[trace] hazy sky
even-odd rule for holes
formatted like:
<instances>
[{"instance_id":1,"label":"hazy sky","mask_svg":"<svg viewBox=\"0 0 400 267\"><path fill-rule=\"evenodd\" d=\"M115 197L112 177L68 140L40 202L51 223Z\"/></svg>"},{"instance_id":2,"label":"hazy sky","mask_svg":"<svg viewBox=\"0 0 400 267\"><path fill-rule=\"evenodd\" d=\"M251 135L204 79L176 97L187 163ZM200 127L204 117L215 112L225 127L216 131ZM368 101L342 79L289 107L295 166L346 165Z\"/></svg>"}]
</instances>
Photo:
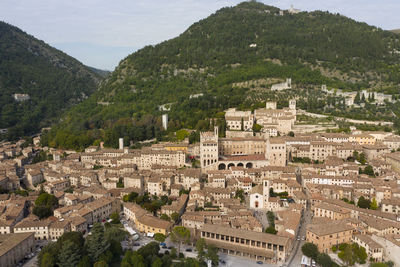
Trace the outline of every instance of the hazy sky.
<instances>
[{"instance_id":1,"label":"hazy sky","mask_svg":"<svg viewBox=\"0 0 400 267\"><path fill-rule=\"evenodd\" d=\"M232 6L243 1L235 0L0 0L0 19L14 25L57 48L76 58L87 65L103 69L113 70L120 60L136 50L148 44L155 44L167 39L175 37L181 33L193 23L209 15L224 6ZM262 0L264 3L286 9L292 4L302 10L327 10L331 12L337 12L360 21L386 29L400 28L400 0Z\"/></svg>"}]
</instances>

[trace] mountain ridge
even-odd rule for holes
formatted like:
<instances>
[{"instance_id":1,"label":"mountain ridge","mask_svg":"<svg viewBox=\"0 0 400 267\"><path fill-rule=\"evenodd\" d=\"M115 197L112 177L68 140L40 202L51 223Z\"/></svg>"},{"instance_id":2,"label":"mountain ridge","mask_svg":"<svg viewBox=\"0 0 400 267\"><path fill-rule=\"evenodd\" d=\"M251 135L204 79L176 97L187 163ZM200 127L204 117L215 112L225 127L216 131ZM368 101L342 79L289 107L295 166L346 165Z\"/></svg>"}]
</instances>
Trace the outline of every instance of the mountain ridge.
<instances>
[{"instance_id":1,"label":"mountain ridge","mask_svg":"<svg viewBox=\"0 0 400 267\"><path fill-rule=\"evenodd\" d=\"M38 132L41 128L49 125L68 108L86 98L95 91L102 78L80 62L75 59L16 27L7 23L0 21L0 124L0 128L9 128L8 139L13 139ZM13 94L29 94L29 100L17 102L13 98Z\"/></svg>"},{"instance_id":2,"label":"mountain ridge","mask_svg":"<svg viewBox=\"0 0 400 267\"><path fill-rule=\"evenodd\" d=\"M252 109L261 105L264 100L275 97L264 92L264 96L256 98L252 96L253 88L243 88L233 87L234 83L263 78L275 78L284 79L291 77L295 85L301 87L317 87L323 84L336 88L358 90L368 88L391 88L398 91L400 58L396 51L400 51L400 47L395 34L339 15L320 11L291 14L285 12L283 16L278 8L255 2L244 2L234 7L223 8L206 18L195 23L177 37L153 46L147 46L126 57L107 78L103 83L98 92L66 114L62 126L58 126L49 136L53 146L68 147L60 138L55 138L59 129L72 140L85 137L92 140L104 140L107 145L115 147L117 138L123 136L127 140L139 141L155 137L160 138L169 132L185 127L190 129L205 130L209 125L208 118L220 117L222 126L223 120L220 114L225 108L234 107ZM168 103L173 103L168 111L170 120L169 130L165 132L161 129L160 117L162 113L160 106ZM191 98L197 94L202 94L201 98ZM262 88L268 88L271 84L265 84Z\"/></svg>"}]
</instances>

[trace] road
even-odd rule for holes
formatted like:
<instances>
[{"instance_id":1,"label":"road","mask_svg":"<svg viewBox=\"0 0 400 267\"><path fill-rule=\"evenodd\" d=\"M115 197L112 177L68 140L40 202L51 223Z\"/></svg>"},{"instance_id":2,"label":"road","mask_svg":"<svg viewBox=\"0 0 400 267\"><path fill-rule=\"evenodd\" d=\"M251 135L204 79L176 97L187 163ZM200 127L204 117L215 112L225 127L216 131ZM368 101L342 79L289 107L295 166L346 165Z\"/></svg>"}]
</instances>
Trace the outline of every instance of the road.
<instances>
[{"instance_id":1,"label":"road","mask_svg":"<svg viewBox=\"0 0 400 267\"><path fill-rule=\"evenodd\" d=\"M300 241L296 238L292 253L291 254L288 261L287 260L286 266L300 266L302 255L301 247L306 241L301 239L305 239L306 233L306 229L307 225L311 223L312 217L312 213L309 202L306 209L304 212L300 222L300 227L298 233L298 237L300 237Z\"/></svg>"}]
</instances>

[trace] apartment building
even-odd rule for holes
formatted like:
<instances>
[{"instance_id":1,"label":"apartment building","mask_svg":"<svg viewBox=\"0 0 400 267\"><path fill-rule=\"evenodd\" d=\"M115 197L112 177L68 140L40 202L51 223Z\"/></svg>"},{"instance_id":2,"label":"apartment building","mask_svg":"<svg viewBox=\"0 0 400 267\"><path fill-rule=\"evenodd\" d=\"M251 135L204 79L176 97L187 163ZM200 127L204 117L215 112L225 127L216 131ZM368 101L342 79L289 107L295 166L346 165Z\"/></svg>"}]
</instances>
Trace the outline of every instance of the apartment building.
<instances>
[{"instance_id":1,"label":"apartment building","mask_svg":"<svg viewBox=\"0 0 400 267\"><path fill-rule=\"evenodd\" d=\"M318 251L326 253L330 252L333 245L338 245L342 243L349 243L352 239L353 231L353 227L349 225L342 221L336 222L329 223L329 228L326 223L316 224L311 224L307 226L306 234L306 238L307 242L310 242L318 246Z\"/></svg>"},{"instance_id":2,"label":"apartment building","mask_svg":"<svg viewBox=\"0 0 400 267\"><path fill-rule=\"evenodd\" d=\"M16 233L10 234L0 235L0 245L1 243L0 252L0 266L5 267L13 267L17 266L20 261L28 254L34 251L35 242L33 233Z\"/></svg>"},{"instance_id":3,"label":"apartment building","mask_svg":"<svg viewBox=\"0 0 400 267\"><path fill-rule=\"evenodd\" d=\"M367 254L369 259L373 259L373 261L378 262L383 262L384 260L384 249L380 244L376 242L368 235L361 234L359 235L354 235L352 241L360 246L365 248Z\"/></svg>"}]
</instances>

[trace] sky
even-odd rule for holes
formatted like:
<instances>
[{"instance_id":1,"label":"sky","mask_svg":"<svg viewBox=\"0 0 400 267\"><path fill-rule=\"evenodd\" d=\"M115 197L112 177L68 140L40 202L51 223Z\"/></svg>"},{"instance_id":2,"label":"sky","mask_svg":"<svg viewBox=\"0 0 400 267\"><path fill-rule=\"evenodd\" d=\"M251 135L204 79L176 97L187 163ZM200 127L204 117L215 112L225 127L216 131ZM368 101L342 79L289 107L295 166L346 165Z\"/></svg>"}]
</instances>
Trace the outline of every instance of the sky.
<instances>
[{"instance_id":1,"label":"sky","mask_svg":"<svg viewBox=\"0 0 400 267\"><path fill-rule=\"evenodd\" d=\"M135 51L147 45L154 44L176 37L196 21L205 18L219 9L226 6L233 6L243 1L237 0L0 0L0 20L7 22L42 40L76 58L87 65L101 69L112 70L118 65L119 61ZM398 13L400 9L400 0L266 0L258 1L284 9L288 9L291 5L304 11L321 10L342 14L352 18L387 30L400 28L400 17Z\"/></svg>"}]
</instances>

